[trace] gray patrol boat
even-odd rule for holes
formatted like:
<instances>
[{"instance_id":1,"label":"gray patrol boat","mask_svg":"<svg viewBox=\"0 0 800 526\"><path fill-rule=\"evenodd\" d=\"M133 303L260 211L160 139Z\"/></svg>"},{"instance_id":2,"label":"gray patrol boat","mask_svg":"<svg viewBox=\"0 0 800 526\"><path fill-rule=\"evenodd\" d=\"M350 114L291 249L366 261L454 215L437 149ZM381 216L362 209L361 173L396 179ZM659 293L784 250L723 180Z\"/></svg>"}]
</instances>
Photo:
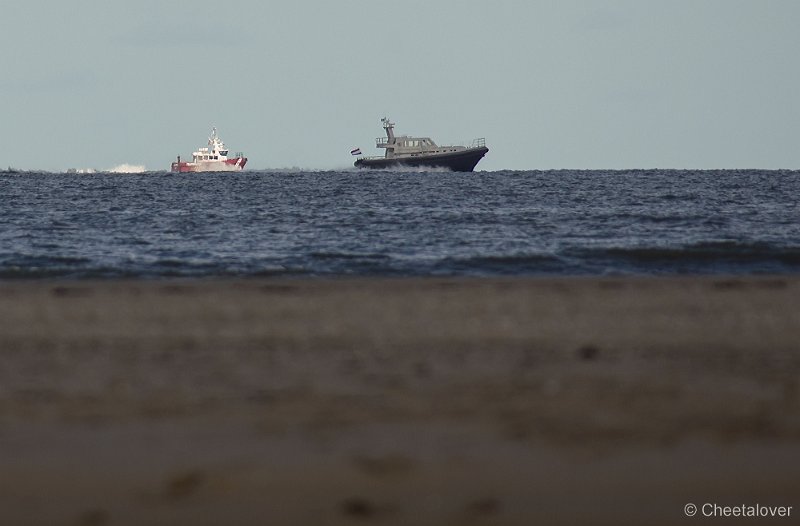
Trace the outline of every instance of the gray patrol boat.
<instances>
[{"instance_id":1,"label":"gray patrol boat","mask_svg":"<svg viewBox=\"0 0 800 526\"><path fill-rule=\"evenodd\" d=\"M475 139L470 146L438 146L431 138L425 137L394 136L394 124L384 117L381 121L387 136L376 139L376 147L386 149L384 157L361 157L355 161L354 166L361 168L382 169L397 167L422 167L445 168L459 172L471 172L488 151L484 138Z\"/></svg>"}]
</instances>

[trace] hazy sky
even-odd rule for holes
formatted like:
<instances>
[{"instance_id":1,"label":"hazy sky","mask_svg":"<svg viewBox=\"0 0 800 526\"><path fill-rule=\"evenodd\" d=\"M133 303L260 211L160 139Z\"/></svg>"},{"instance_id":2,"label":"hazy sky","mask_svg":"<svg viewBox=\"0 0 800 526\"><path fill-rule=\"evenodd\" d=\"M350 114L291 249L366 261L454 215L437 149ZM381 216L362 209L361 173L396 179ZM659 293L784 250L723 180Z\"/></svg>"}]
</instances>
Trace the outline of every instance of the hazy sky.
<instances>
[{"instance_id":1,"label":"hazy sky","mask_svg":"<svg viewBox=\"0 0 800 526\"><path fill-rule=\"evenodd\" d=\"M176 155L189 156L215 125L231 150L246 152L252 168L344 168L352 165L351 147L375 155L374 138L383 135L379 119L386 114L396 122L398 134L428 135L441 144L485 137L490 150L478 169L623 168L800 168L800 3L796 0L551 0L418 0L168 1L17 0L5 2L0 25L0 165L26 169L108 168L124 163L144 165L150 170L167 169Z\"/></svg>"}]
</instances>

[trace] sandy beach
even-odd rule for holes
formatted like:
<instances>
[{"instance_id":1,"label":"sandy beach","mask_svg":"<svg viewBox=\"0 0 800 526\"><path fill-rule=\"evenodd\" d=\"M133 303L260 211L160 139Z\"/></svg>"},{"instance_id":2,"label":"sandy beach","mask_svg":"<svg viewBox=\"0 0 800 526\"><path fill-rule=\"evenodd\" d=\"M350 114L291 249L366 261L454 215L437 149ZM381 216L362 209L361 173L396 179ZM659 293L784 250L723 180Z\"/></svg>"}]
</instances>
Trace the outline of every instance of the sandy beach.
<instances>
[{"instance_id":1,"label":"sandy beach","mask_svg":"<svg viewBox=\"0 0 800 526\"><path fill-rule=\"evenodd\" d=\"M5 525L403 524L494 525L565 524L691 524L705 519L685 517L685 504L794 506L789 518L715 517L713 524L798 523L800 513L800 278L783 276L745 277L710 276L655 278L364 279L308 280L4 282L0 284L0 515Z\"/></svg>"}]
</instances>

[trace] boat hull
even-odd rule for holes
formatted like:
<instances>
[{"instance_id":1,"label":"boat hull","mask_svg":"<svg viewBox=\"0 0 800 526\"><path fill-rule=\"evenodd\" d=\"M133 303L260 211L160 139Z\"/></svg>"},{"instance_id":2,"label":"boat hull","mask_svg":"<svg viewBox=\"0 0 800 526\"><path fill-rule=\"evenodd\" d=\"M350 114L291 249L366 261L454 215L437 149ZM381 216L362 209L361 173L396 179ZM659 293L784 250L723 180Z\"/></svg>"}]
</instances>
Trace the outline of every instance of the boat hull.
<instances>
[{"instance_id":1,"label":"boat hull","mask_svg":"<svg viewBox=\"0 0 800 526\"><path fill-rule=\"evenodd\" d=\"M229 159L223 161L211 161L189 162L173 162L171 166L171 171L180 173L191 172L220 172L241 171L247 162L247 158L241 157Z\"/></svg>"},{"instance_id":2,"label":"boat hull","mask_svg":"<svg viewBox=\"0 0 800 526\"><path fill-rule=\"evenodd\" d=\"M472 172L477 164L489 150L485 146L476 148L469 148L455 152L450 152L438 154L423 154L414 156L386 158L362 158L355 161L354 166L359 168L376 169L389 169L399 167L438 168L445 168L457 172Z\"/></svg>"}]
</instances>

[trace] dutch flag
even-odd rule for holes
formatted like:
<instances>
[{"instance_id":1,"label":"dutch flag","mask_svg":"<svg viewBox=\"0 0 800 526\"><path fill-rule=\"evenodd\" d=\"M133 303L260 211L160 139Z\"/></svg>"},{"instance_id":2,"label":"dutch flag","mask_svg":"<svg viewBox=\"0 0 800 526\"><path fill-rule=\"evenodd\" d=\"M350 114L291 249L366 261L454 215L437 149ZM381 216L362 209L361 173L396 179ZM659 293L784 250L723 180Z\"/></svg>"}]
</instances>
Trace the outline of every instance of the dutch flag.
<instances>
[{"instance_id":1,"label":"dutch flag","mask_svg":"<svg viewBox=\"0 0 800 526\"><path fill-rule=\"evenodd\" d=\"M356 148L351 150L351 155L357 156L358 155L362 155L360 148Z\"/></svg>"}]
</instances>

